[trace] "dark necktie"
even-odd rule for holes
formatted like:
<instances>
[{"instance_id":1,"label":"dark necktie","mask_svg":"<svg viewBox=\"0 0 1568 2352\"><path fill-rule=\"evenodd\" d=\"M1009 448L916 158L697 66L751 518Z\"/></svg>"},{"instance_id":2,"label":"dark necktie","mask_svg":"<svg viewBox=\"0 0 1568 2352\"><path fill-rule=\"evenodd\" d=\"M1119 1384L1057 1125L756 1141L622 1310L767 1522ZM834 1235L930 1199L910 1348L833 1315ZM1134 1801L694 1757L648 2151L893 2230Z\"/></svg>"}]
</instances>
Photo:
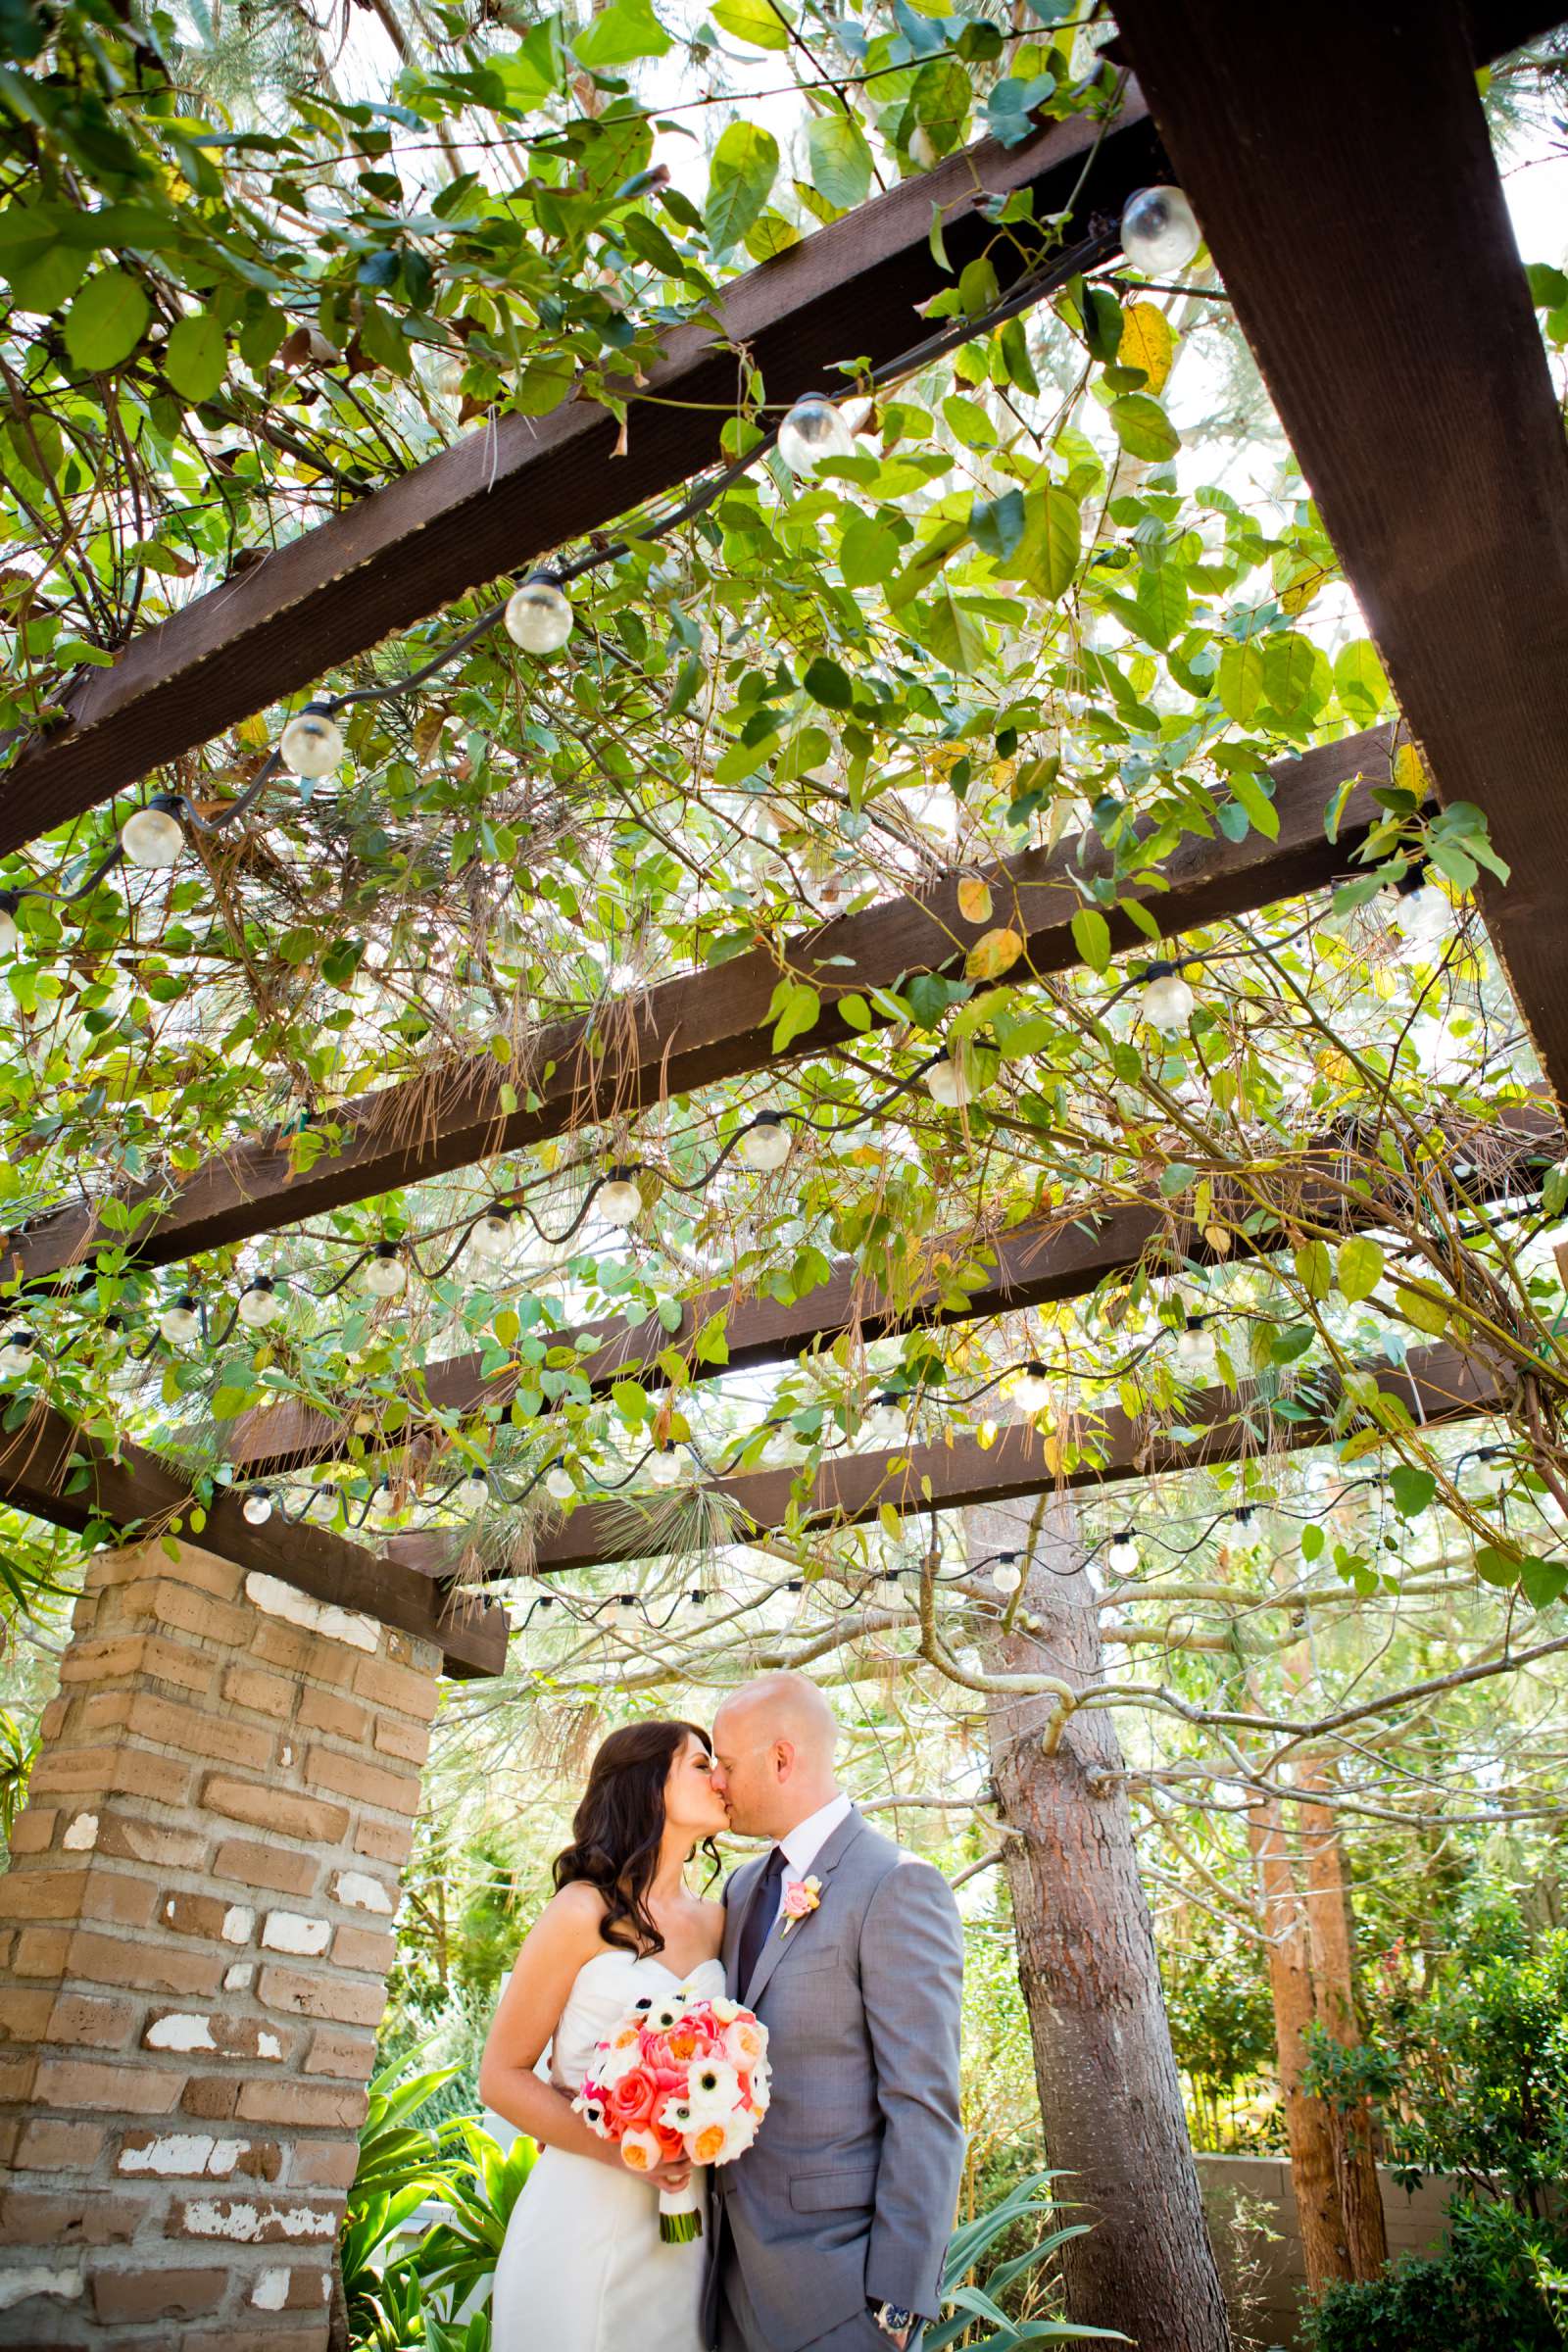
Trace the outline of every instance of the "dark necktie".
<instances>
[{"instance_id":1,"label":"dark necktie","mask_svg":"<svg viewBox=\"0 0 1568 2352\"><path fill-rule=\"evenodd\" d=\"M783 1848L775 1844L764 1870L753 1892L742 1927L739 1954L737 1996L744 2000L760 1954L775 1921L780 1884L785 1866Z\"/></svg>"}]
</instances>

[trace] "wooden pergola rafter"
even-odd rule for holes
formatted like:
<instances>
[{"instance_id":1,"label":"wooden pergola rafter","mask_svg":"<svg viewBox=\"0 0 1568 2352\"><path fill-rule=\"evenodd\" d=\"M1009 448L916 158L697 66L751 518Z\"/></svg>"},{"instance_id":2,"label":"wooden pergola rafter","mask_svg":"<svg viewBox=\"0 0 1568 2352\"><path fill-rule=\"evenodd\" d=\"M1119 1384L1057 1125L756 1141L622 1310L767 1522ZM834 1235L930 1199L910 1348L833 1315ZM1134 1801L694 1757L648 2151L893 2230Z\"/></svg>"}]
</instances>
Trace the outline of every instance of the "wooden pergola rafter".
<instances>
[{"instance_id":1,"label":"wooden pergola rafter","mask_svg":"<svg viewBox=\"0 0 1568 2352\"><path fill-rule=\"evenodd\" d=\"M190 1478L162 1457L124 1440L113 1447L40 1401L18 1429L0 1435L0 1497L10 1506L79 1534L97 1526L150 1536L165 1535L174 1523L206 1548L253 1573L269 1576L328 1605L371 1616L440 1646L448 1675L460 1678L496 1675L506 1661L507 1622L504 1609L399 1561L377 1555L324 1529L275 1516L260 1527L245 1521L241 1495L220 1488L199 1503Z\"/></svg>"},{"instance_id":2,"label":"wooden pergola rafter","mask_svg":"<svg viewBox=\"0 0 1568 2352\"><path fill-rule=\"evenodd\" d=\"M1511 875L1505 887L1483 873L1478 897L1522 1015L1558 1101L1568 1101L1568 965L1562 947L1568 860L1568 441L1476 84L1477 12L1446 0L1407 10L1338 0L1310 9L1258 9L1253 0L1117 0L1117 23L1183 184L1441 800L1476 804ZM1505 10L1518 40L1551 28L1562 8L1542 20Z\"/></svg>"},{"instance_id":3,"label":"wooden pergola rafter","mask_svg":"<svg viewBox=\"0 0 1568 2352\"><path fill-rule=\"evenodd\" d=\"M764 944L710 970L693 971L538 1031L522 1069L481 1051L340 1106L321 1122L321 1149L302 1169L286 1139L234 1146L170 1186L153 1184L116 1196L131 1213L129 1233L101 1224L101 1204L89 1201L36 1219L9 1241L3 1271L25 1283L81 1265L103 1244L152 1267L269 1231L749 1072L786 1066L862 1036L835 1006L953 962L991 925L1008 922L1024 942L1014 980L1065 971L1081 960L1071 926L1089 882L1109 869L1104 844L1093 833L981 868L991 888L993 910L983 921L965 917L958 905L959 874L949 873L923 891L840 917L786 942ZM1346 873L1379 811L1371 795L1388 778L1396 730L1384 725L1277 762L1271 770L1279 835L1187 836L1130 895L1143 899L1169 936L1324 887ZM773 998L782 972L820 986L824 1007L816 1024L780 1051L774 1047ZM1107 918L1118 953L1148 942L1119 910ZM1323 829L1328 800L1350 785L1333 843ZM871 1004L873 1027L888 1022Z\"/></svg>"},{"instance_id":4,"label":"wooden pergola rafter","mask_svg":"<svg viewBox=\"0 0 1568 2352\"><path fill-rule=\"evenodd\" d=\"M667 1380L661 1358L674 1351L694 1382L788 1361L829 1346L847 1332L866 1345L900 1331L976 1322L1086 1295L1156 1254L1170 1267L1214 1263L1213 1250L1200 1233L1155 1196L1096 1212L1090 1203L1074 1218L1063 1209L1032 1216L981 1243L961 1231L933 1239L926 1254L934 1271L926 1290L896 1305L851 1257L836 1263L827 1282L788 1304L766 1297L736 1298L732 1286L714 1286L684 1303L674 1332L655 1316L632 1322L607 1317L578 1333L582 1376L597 1394L631 1376L654 1388ZM1563 1131L1550 1109L1522 1102L1494 1129L1449 1138L1449 1156L1403 1180L1453 1201L1446 1172L1478 1152L1486 1162L1464 1181L1467 1200L1497 1200L1538 1192L1542 1172L1563 1150ZM236 1472L256 1481L345 1455L369 1442L328 1413L289 1400L240 1417L227 1441L226 1458ZM1345 1140L1328 1136L1295 1153L1279 1168L1295 1231L1306 1220L1346 1232L1384 1223L1392 1198L1364 1187L1348 1194L1334 1172L1345 1156ZM509 1405L530 1371L518 1361L487 1373L481 1350L428 1366L406 1399L411 1418L392 1443L437 1413L466 1415ZM1290 1238L1278 1222L1257 1220L1227 1234L1227 1263L1274 1252ZM715 1316L723 1319L724 1360L702 1353L698 1340ZM953 1269L966 1263L984 1267L983 1280L955 1298Z\"/></svg>"},{"instance_id":5,"label":"wooden pergola rafter","mask_svg":"<svg viewBox=\"0 0 1568 2352\"><path fill-rule=\"evenodd\" d=\"M974 1438L848 1455L821 1465L804 1501L796 1492L796 1473L785 1467L705 1482L701 1514L677 1494L638 1503L622 1498L582 1503L535 1544L528 1565L540 1576L709 1547L713 1540L715 1499L723 1508L726 1542L741 1544L767 1534L847 1528L878 1517L889 1504L902 1518L1011 1499L1057 1488L1090 1496L1103 1487L1321 1447L1337 1442L1330 1408L1303 1419L1272 1418L1262 1402L1244 1410L1233 1393L1218 1386L1196 1395L1184 1405L1181 1436L1168 1435L1115 1407L1083 1417L1084 1435L1094 1435L1093 1458L1058 1471L1049 1438L1029 1423L1009 1423L989 1446ZM1486 1366L1446 1345L1411 1352L1405 1364L1376 1363L1362 1368L1421 1425L1437 1427L1489 1414L1502 1403L1501 1388ZM389 1538L389 1554L435 1571L454 1566L464 1540L421 1533Z\"/></svg>"}]
</instances>

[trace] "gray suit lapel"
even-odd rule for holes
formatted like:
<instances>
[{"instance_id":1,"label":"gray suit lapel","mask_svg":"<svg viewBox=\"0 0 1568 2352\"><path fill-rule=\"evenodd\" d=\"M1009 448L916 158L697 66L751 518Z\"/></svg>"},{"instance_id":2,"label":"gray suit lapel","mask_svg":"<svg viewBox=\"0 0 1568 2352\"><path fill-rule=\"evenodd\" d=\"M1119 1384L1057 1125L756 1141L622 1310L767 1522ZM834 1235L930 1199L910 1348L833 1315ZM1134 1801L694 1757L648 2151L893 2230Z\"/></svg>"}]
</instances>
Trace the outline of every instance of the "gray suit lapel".
<instances>
[{"instance_id":1,"label":"gray suit lapel","mask_svg":"<svg viewBox=\"0 0 1568 2352\"><path fill-rule=\"evenodd\" d=\"M828 1889L824 1884L820 1909L789 1924L781 1914L762 1947L749 1986L741 1997L746 2007L755 2009L787 1949L808 1931L828 1899ZM866 1827L863 1817L853 1807L845 1821L835 1830L811 1863L806 1875L826 1881Z\"/></svg>"}]
</instances>

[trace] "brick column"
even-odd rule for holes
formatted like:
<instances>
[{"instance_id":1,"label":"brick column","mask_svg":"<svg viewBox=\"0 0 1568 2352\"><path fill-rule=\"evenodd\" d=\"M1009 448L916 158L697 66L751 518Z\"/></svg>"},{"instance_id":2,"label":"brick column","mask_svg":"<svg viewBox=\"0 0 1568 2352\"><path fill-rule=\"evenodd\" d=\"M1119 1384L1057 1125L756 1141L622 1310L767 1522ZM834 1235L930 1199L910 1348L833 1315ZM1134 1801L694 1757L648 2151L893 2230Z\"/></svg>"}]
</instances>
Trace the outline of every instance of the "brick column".
<instances>
[{"instance_id":1,"label":"brick column","mask_svg":"<svg viewBox=\"0 0 1568 2352\"><path fill-rule=\"evenodd\" d=\"M441 1659L435 1647L180 1544L153 1541L92 1559L0 1903L0 2345L322 2352L333 2243L354 2161L392 1945L398 1872L409 1850Z\"/></svg>"}]
</instances>

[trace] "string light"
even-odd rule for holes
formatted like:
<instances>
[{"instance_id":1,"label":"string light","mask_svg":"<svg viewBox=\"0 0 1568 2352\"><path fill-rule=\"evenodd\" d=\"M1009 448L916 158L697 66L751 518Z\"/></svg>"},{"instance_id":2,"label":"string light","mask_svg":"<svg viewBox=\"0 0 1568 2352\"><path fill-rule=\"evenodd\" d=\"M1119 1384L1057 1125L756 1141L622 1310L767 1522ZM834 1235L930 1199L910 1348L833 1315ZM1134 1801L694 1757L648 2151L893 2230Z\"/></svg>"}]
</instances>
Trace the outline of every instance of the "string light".
<instances>
[{"instance_id":1,"label":"string light","mask_svg":"<svg viewBox=\"0 0 1568 2352\"><path fill-rule=\"evenodd\" d=\"M648 1465L649 1481L657 1488L671 1489L679 1485L685 1474L685 1463L680 1453L673 1449L656 1452Z\"/></svg>"},{"instance_id":2,"label":"string light","mask_svg":"<svg viewBox=\"0 0 1568 2352\"><path fill-rule=\"evenodd\" d=\"M950 1055L945 1055L932 1064L925 1075L925 1083L932 1100L945 1108L959 1108L969 1103L975 1091L970 1075L961 1064Z\"/></svg>"},{"instance_id":3,"label":"string light","mask_svg":"<svg viewBox=\"0 0 1568 2352\"><path fill-rule=\"evenodd\" d=\"M264 1330L276 1321L282 1311L282 1300L271 1278L260 1275L241 1293L236 1309L238 1320L249 1329Z\"/></svg>"},{"instance_id":4,"label":"string light","mask_svg":"<svg viewBox=\"0 0 1568 2352\"><path fill-rule=\"evenodd\" d=\"M547 1472L544 1483L547 1494L555 1500L564 1501L574 1499L577 1493L576 1483L571 1473L563 1465L557 1465Z\"/></svg>"},{"instance_id":5,"label":"string light","mask_svg":"<svg viewBox=\"0 0 1568 2352\"><path fill-rule=\"evenodd\" d=\"M345 748L343 732L332 713L331 705L314 700L286 723L279 739L278 752L283 764L299 777L315 781L333 772L343 760Z\"/></svg>"},{"instance_id":6,"label":"string light","mask_svg":"<svg viewBox=\"0 0 1568 2352\"><path fill-rule=\"evenodd\" d=\"M1143 973L1143 1012L1150 1024L1164 1033L1171 1034L1185 1030L1197 1005L1194 991L1183 976L1179 964L1167 961L1155 961L1147 965Z\"/></svg>"},{"instance_id":7,"label":"string light","mask_svg":"<svg viewBox=\"0 0 1568 2352\"><path fill-rule=\"evenodd\" d=\"M1122 1529L1112 1537L1106 1551L1106 1565L1113 1575L1123 1578L1136 1574L1140 1565L1140 1554L1134 1531Z\"/></svg>"},{"instance_id":8,"label":"string light","mask_svg":"<svg viewBox=\"0 0 1568 2352\"><path fill-rule=\"evenodd\" d=\"M1022 1572L1016 1564L1017 1554L1008 1552L1002 1555L992 1569L992 1583L997 1592L1005 1596L1010 1596L1020 1590L1023 1580Z\"/></svg>"},{"instance_id":9,"label":"string light","mask_svg":"<svg viewBox=\"0 0 1568 2352\"><path fill-rule=\"evenodd\" d=\"M191 1293L183 1293L162 1310L157 1319L157 1329L170 1346L182 1347L194 1344L201 1334L201 1318L196 1298Z\"/></svg>"},{"instance_id":10,"label":"string light","mask_svg":"<svg viewBox=\"0 0 1568 2352\"><path fill-rule=\"evenodd\" d=\"M1431 946L1443 937L1452 925L1453 905L1434 880L1431 867L1412 869L1395 885L1396 900L1396 922L1400 935L1410 946Z\"/></svg>"},{"instance_id":11,"label":"string light","mask_svg":"<svg viewBox=\"0 0 1568 2352\"><path fill-rule=\"evenodd\" d=\"M364 1282L366 1290L378 1298L391 1299L402 1296L407 1286L407 1268L397 1245L384 1241L377 1245L364 1271Z\"/></svg>"},{"instance_id":12,"label":"string light","mask_svg":"<svg viewBox=\"0 0 1568 2352\"><path fill-rule=\"evenodd\" d=\"M468 1236L468 1245L477 1259L492 1264L500 1262L507 1255L514 1238L514 1212L508 1205L497 1205L479 1219Z\"/></svg>"},{"instance_id":13,"label":"string light","mask_svg":"<svg viewBox=\"0 0 1568 2352\"><path fill-rule=\"evenodd\" d=\"M394 1511L394 1492L390 1478L382 1476L372 1491L368 1505L368 1515L373 1521L381 1522L391 1517Z\"/></svg>"},{"instance_id":14,"label":"string light","mask_svg":"<svg viewBox=\"0 0 1568 2352\"><path fill-rule=\"evenodd\" d=\"M0 956L10 956L16 955L20 942L20 935L16 915L21 894L14 891L2 891L0 895Z\"/></svg>"},{"instance_id":15,"label":"string light","mask_svg":"<svg viewBox=\"0 0 1568 2352\"><path fill-rule=\"evenodd\" d=\"M1043 1411L1053 1400L1053 1392L1046 1366L1037 1359L1031 1359L1014 1382L1012 1394L1020 1409L1031 1418Z\"/></svg>"},{"instance_id":16,"label":"string light","mask_svg":"<svg viewBox=\"0 0 1568 2352\"><path fill-rule=\"evenodd\" d=\"M181 805L176 795L160 795L127 818L121 831L120 844L126 861L134 866L151 869L172 867L178 859L184 847L185 834L174 812Z\"/></svg>"},{"instance_id":17,"label":"string light","mask_svg":"<svg viewBox=\"0 0 1568 2352\"><path fill-rule=\"evenodd\" d=\"M270 1491L263 1487L247 1493L242 1504L242 1515L246 1523L253 1527L260 1527L268 1523L273 1515L273 1500Z\"/></svg>"},{"instance_id":18,"label":"string light","mask_svg":"<svg viewBox=\"0 0 1568 2352\"><path fill-rule=\"evenodd\" d=\"M540 570L527 577L506 602L503 618L507 632L520 649L535 656L548 656L561 650L571 635L574 617L571 606L558 581L547 571Z\"/></svg>"},{"instance_id":19,"label":"string light","mask_svg":"<svg viewBox=\"0 0 1568 2352\"><path fill-rule=\"evenodd\" d=\"M491 1500L491 1488L488 1474L482 1467L476 1466L467 1473L463 1483L462 1498L465 1507L472 1512L482 1508Z\"/></svg>"},{"instance_id":20,"label":"string light","mask_svg":"<svg viewBox=\"0 0 1568 2352\"><path fill-rule=\"evenodd\" d=\"M773 1108L758 1113L748 1128L742 1132L736 1147L738 1157L747 1168L758 1173L773 1173L784 1166L790 1154L793 1140L781 1113Z\"/></svg>"},{"instance_id":21,"label":"string light","mask_svg":"<svg viewBox=\"0 0 1568 2352\"><path fill-rule=\"evenodd\" d=\"M846 421L835 405L822 395L808 394L796 401L781 423L777 439L778 452L789 471L798 478L809 478L821 463L854 456L854 438Z\"/></svg>"},{"instance_id":22,"label":"string light","mask_svg":"<svg viewBox=\"0 0 1568 2352\"><path fill-rule=\"evenodd\" d=\"M1131 197L1123 210L1120 232L1122 250L1129 264L1152 277L1182 270L1196 257L1203 238L1191 204L1181 187L1165 184L1144 188Z\"/></svg>"},{"instance_id":23,"label":"string light","mask_svg":"<svg viewBox=\"0 0 1568 2352\"><path fill-rule=\"evenodd\" d=\"M1209 1320L1202 1315L1189 1313L1177 1337L1175 1352L1179 1363L1188 1372L1196 1374L1212 1369L1213 1349L1207 1326Z\"/></svg>"},{"instance_id":24,"label":"string light","mask_svg":"<svg viewBox=\"0 0 1568 2352\"><path fill-rule=\"evenodd\" d=\"M612 1169L609 1178L599 1190L598 1204L601 1213L610 1224L618 1228L627 1228L635 1223L643 1208L642 1196L630 1165L620 1164Z\"/></svg>"},{"instance_id":25,"label":"string light","mask_svg":"<svg viewBox=\"0 0 1568 2352\"><path fill-rule=\"evenodd\" d=\"M907 1434L906 1417L902 1400L894 1392L888 1391L877 1395L864 1425L865 1434L875 1446L892 1446L904 1442Z\"/></svg>"},{"instance_id":26,"label":"string light","mask_svg":"<svg viewBox=\"0 0 1568 2352\"><path fill-rule=\"evenodd\" d=\"M36 1336L29 1327L20 1324L9 1329L0 1343L0 1374L10 1377L25 1374L32 1368L35 1359Z\"/></svg>"}]
</instances>

